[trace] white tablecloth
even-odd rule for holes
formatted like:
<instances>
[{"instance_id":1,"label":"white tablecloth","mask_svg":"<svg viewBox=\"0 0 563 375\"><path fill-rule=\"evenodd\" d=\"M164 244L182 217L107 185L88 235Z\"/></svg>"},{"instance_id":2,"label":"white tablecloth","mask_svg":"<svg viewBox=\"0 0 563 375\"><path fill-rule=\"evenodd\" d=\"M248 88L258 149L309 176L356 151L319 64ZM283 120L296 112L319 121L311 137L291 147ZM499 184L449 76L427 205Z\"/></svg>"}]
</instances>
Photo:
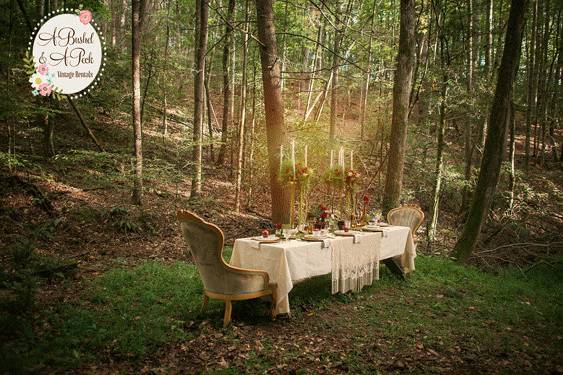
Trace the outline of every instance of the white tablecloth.
<instances>
[{"instance_id":1,"label":"white tablecloth","mask_svg":"<svg viewBox=\"0 0 563 375\"><path fill-rule=\"evenodd\" d=\"M395 257L401 257L401 262L406 272L414 271L415 248L409 228L395 226L384 228L384 232L365 233L357 237L359 243L354 243L354 237L337 237L329 241L331 246L325 246L320 242L309 242L293 240L270 244L260 243L249 238L237 239L234 244L232 256L230 262L233 266L267 271L271 282L277 283L276 302L276 314L290 313L288 294L292 289L294 283L316 276L324 275L333 272L335 266L342 267L353 263L354 258L347 255L362 254L370 258L374 265L373 274L369 275L362 272L362 279L357 282L340 282L335 285L335 277L342 279L337 275L333 275L333 292L339 291L358 290L365 285L370 284L373 278L378 279L377 273L379 260ZM355 264L366 264L361 259ZM344 259L341 254L347 254Z\"/></svg>"}]
</instances>

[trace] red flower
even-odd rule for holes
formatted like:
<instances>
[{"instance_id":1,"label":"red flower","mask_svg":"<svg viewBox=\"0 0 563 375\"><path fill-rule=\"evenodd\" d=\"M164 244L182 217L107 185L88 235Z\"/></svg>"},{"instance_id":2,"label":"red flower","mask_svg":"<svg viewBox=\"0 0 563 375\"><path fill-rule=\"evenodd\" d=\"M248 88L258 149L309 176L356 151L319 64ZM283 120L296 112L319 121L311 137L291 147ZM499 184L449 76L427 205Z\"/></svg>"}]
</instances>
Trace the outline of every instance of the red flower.
<instances>
[{"instance_id":1,"label":"red flower","mask_svg":"<svg viewBox=\"0 0 563 375\"><path fill-rule=\"evenodd\" d=\"M326 219L328 217L328 213L327 212L323 212L320 217L323 219Z\"/></svg>"},{"instance_id":2,"label":"red flower","mask_svg":"<svg viewBox=\"0 0 563 375\"><path fill-rule=\"evenodd\" d=\"M282 225L278 223L279 224L275 224L275 228L279 230L280 229L282 228Z\"/></svg>"},{"instance_id":3,"label":"red flower","mask_svg":"<svg viewBox=\"0 0 563 375\"><path fill-rule=\"evenodd\" d=\"M364 195L363 200L364 203L367 204L369 203L369 197L366 195Z\"/></svg>"}]
</instances>

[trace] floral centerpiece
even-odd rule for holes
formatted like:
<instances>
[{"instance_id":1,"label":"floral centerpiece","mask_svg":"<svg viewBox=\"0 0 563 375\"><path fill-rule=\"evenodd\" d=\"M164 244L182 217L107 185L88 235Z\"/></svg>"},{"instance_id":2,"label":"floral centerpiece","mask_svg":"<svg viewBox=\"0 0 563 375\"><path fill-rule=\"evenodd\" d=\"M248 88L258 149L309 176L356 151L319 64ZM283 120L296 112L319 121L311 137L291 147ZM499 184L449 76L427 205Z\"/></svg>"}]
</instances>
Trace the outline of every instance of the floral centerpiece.
<instances>
[{"instance_id":1,"label":"floral centerpiece","mask_svg":"<svg viewBox=\"0 0 563 375\"><path fill-rule=\"evenodd\" d=\"M324 229L326 226L327 222L329 218L328 207L327 207L322 204L319 204L311 213L311 214L315 219L315 226L319 228L320 229Z\"/></svg>"}]
</instances>

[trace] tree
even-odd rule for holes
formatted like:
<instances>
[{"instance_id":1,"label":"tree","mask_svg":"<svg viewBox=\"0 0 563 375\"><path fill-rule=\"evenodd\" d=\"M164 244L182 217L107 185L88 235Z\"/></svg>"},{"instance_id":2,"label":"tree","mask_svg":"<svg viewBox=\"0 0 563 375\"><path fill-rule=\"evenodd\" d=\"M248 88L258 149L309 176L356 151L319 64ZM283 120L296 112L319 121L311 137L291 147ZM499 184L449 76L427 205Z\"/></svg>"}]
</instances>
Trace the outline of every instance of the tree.
<instances>
[{"instance_id":1,"label":"tree","mask_svg":"<svg viewBox=\"0 0 563 375\"><path fill-rule=\"evenodd\" d=\"M208 24L208 0L196 0L196 46L195 53L194 92L193 142L194 142L192 159L193 163L193 171L191 191L191 198L199 196L201 192L202 164L202 149L203 127L204 91L205 69L205 56L207 48Z\"/></svg>"},{"instance_id":2,"label":"tree","mask_svg":"<svg viewBox=\"0 0 563 375\"><path fill-rule=\"evenodd\" d=\"M242 76L240 102L240 112L238 134L238 139L237 166L235 182L235 211L240 213L241 199L242 174L244 157L246 113L247 74L247 63L249 31L248 22L248 0L245 0L245 27L243 39L242 66Z\"/></svg>"},{"instance_id":3,"label":"tree","mask_svg":"<svg viewBox=\"0 0 563 375\"><path fill-rule=\"evenodd\" d=\"M464 226L462 234L455 246L453 254L458 261L465 262L470 257L476 246L483 222L494 196L499 177L506 137L507 125L512 99L513 85L517 71L520 54L521 44L525 21L526 6L527 0L512 0L501 63L498 75L494 98L489 118L489 123L481 167L477 184L467 220Z\"/></svg>"},{"instance_id":4,"label":"tree","mask_svg":"<svg viewBox=\"0 0 563 375\"><path fill-rule=\"evenodd\" d=\"M226 26L223 49L222 65L223 69L223 112L221 136L221 144L217 164L222 165L225 159L228 134L228 126L231 119L231 102L232 98L231 93L232 89L230 83L230 64L231 50L233 42L232 34L233 30L233 25L232 25L235 8L235 0L229 0L226 22Z\"/></svg>"},{"instance_id":5,"label":"tree","mask_svg":"<svg viewBox=\"0 0 563 375\"><path fill-rule=\"evenodd\" d=\"M132 47L131 51L132 59L132 87L133 91L132 102L132 108L134 135L134 145L135 173L133 190L132 195L133 204L142 205L142 200L143 179L142 174L143 163L142 146L141 102L141 81L140 83L141 67L140 62L142 26L146 2L145 0L132 0Z\"/></svg>"},{"instance_id":6,"label":"tree","mask_svg":"<svg viewBox=\"0 0 563 375\"><path fill-rule=\"evenodd\" d=\"M399 204L403 175L404 158L406 151L407 128L409 108L409 101L412 84L415 54L415 0L401 0L400 10L401 14L400 19L399 49L397 57L397 68L395 73L393 91L393 108L389 154L383 201L383 210L386 212Z\"/></svg>"},{"instance_id":7,"label":"tree","mask_svg":"<svg viewBox=\"0 0 563 375\"><path fill-rule=\"evenodd\" d=\"M260 53L263 87L268 155L268 159L270 180L272 220L277 223L289 223L289 193L280 183L278 179L280 151L280 145L285 142L286 134L280 83L280 68L275 35L275 26L273 20L272 0L256 0L257 20L257 27L260 44Z\"/></svg>"}]
</instances>

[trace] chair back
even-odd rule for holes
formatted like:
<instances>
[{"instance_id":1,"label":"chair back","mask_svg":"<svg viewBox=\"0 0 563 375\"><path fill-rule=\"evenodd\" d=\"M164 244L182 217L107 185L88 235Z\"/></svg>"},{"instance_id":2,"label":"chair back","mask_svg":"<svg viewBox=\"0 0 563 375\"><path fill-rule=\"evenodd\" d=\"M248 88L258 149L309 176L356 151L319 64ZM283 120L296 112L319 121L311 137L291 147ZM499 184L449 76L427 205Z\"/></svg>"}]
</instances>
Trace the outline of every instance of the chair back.
<instances>
[{"instance_id":1,"label":"chair back","mask_svg":"<svg viewBox=\"0 0 563 375\"><path fill-rule=\"evenodd\" d=\"M418 229L422 223L424 219L424 212L418 206L412 205L414 206L403 206L395 208L389 211L387 215L387 220L389 224L395 225L406 226L410 228L413 236L415 235Z\"/></svg>"},{"instance_id":2,"label":"chair back","mask_svg":"<svg viewBox=\"0 0 563 375\"><path fill-rule=\"evenodd\" d=\"M184 238L188 245L201 277L205 289L219 293L223 293L223 281L227 273L227 267L222 257L222 253L224 242L224 236L222 231L215 225L207 222L192 212L181 210L177 212L177 217L180 222L181 228Z\"/></svg>"}]
</instances>

